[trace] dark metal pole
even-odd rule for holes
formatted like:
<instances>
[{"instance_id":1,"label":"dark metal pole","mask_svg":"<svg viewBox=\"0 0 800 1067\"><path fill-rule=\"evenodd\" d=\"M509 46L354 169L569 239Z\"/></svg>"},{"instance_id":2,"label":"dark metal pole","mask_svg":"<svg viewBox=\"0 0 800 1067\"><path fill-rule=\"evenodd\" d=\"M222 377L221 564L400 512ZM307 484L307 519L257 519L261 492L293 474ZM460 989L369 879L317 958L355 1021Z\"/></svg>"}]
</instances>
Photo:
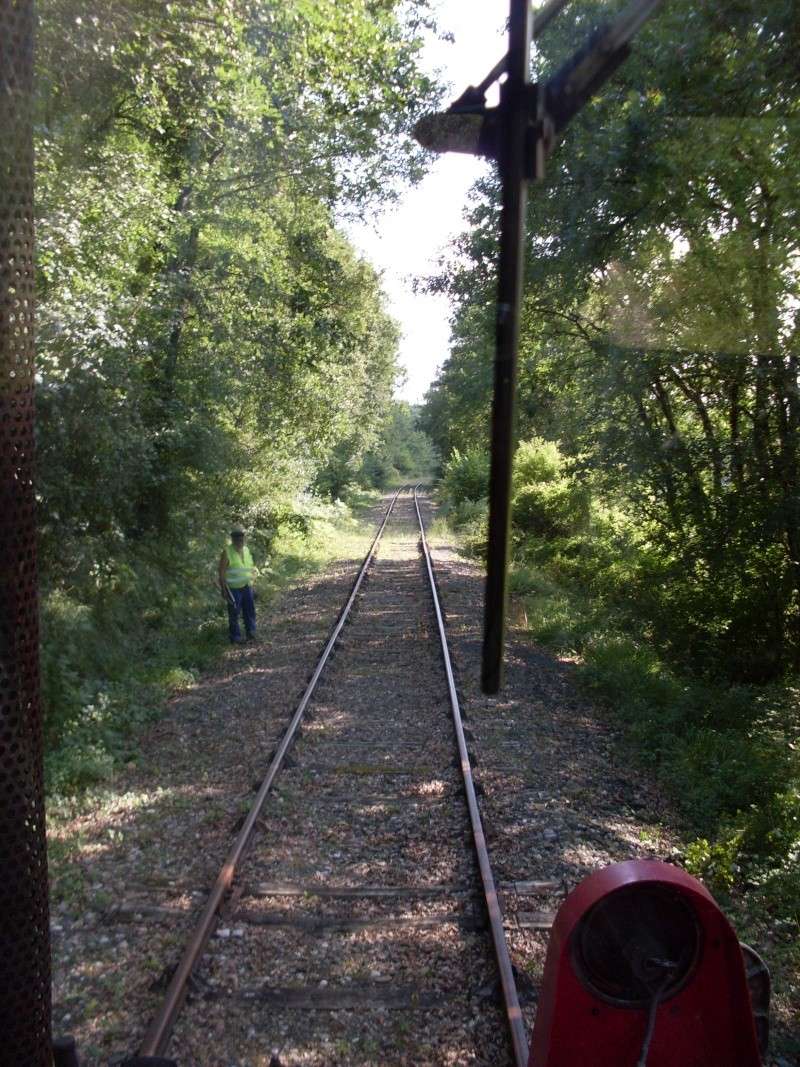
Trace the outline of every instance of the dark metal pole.
<instances>
[{"instance_id":1,"label":"dark metal pole","mask_svg":"<svg viewBox=\"0 0 800 1067\"><path fill-rule=\"evenodd\" d=\"M50 945L42 763L42 726L39 693L38 627L35 506L33 484L34 419L33 414L34 370L33 311L34 307L32 98L34 14L32 0L0 0L0 872L0 1037L2 1062L28 1067L51 1067L53 1060L50 1030Z\"/></svg>"},{"instance_id":2,"label":"dark metal pole","mask_svg":"<svg viewBox=\"0 0 800 1067\"><path fill-rule=\"evenodd\" d=\"M524 252L524 221L526 208L530 114L530 43L532 32L531 0L511 0L506 82L501 87L502 118L498 160L502 183L502 204L492 419L490 505L482 675L482 687L485 693L497 693L502 683L502 662L505 625L506 587L512 466L514 449L517 352Z\"/></svg>"},{"instance_id":3,"label":"dark metal pole","mask_svg":"<svg viewBox=\"0 0 800 1067\"><path fill-rule=\"evenodd\" d=\"M425 147L438 151L455 151L486 156L498 161L502 187L502 200L491 439L490 501L482 672L482 691L496 694L502 685L512 473L515 438L515 403L520 312L524 258L524 228L528 178L542 179L546 159L561 132L630 53L630 41L664 0L633 0L614 22L597 30L547 81L533 86L530 82L530 42L565 7L568 0L548 0L535 17L527 0L510 0L509 52L477 86L469 86L445 113L422 117L416 128L417 139ZM485 91L505 71L507 78L501 86L500 105L494 109L486 106Z\"/></svg>"},{"instance_id":4,"label":"dark metal pole","mask_svg":"<svg viewBox=\"0 0 800 1067\"><path fill-rule=\"evenodd\" d=\"M531 40L537 40L551 22L566 6L569 0L548 0L548 2L534 12ZM507 69L508 56L504 56L492 69L489 73L475 88L476 92L484 93L492 83L498 79Z\"/></svg>"}]
</instances>

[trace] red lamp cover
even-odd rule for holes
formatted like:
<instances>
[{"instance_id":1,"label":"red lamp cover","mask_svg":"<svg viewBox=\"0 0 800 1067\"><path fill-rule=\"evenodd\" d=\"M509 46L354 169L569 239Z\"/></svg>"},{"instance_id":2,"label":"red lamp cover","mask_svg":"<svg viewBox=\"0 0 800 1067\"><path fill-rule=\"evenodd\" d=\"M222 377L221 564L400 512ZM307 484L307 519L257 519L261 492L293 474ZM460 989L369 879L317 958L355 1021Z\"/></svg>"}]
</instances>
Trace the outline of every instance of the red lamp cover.
<instances>
[{"instance_id":1,"label":"red lamp cover","mask_svg":"<svg viewBox=\"0 0 800 1067\"><path fill-rule=\"evenodd\" d=\"M642 1051L653 997L636 999L619 975L634 974L643 967L663 965L664 944L676 953L680 945L684 956L680 969L673 967L663 985L646 1062L648 1067L761 1067L741 948L733 929L705 887L681 869L657 861L626 861L593 873L571 893L560 908L551 933L528 1067L636 1067ZM651 938L649 928L660 927Z\"/></svg>"}]
</instances>

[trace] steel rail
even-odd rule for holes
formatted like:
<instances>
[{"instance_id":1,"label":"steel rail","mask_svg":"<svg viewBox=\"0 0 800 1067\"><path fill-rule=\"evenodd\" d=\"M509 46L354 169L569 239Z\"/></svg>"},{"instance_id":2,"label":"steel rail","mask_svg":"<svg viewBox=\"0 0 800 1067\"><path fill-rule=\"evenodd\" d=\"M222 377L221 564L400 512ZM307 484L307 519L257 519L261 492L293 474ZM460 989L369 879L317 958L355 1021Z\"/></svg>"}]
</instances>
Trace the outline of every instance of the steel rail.
<instances>
[{"instance_id":1,"label":"steel rail","mask_svg":"<svg viewBox=\"0 0 800 1067\"><path fill-rule=\"evenodd\" d=\"M461 767L475 848L483 887L493 944L500 977L505 1010L510 1031L516 1067L527 1067L529 1055L528 1043L510 958L506 941L498 895L489 857L475 789L443 618L436 587L432 561L418 500L417 487L414 487L414 502L419 525L421 541L438 628Z\"/></svg>"},{"instance_id":2,"label":"steel rail","mask_svg":"<svg viewBox=\"0 0 800 1067\"><path fill-rule=\"evenodd\" d=\"M309 682L275 753L245 821L222 866L199 919L168 986L161 1008L147 1029L139 1051L140 1057L161 1056L167 1049L175 1022L185 999L193 970L205 949L218 921L220 907L231 888L238 865L243 857L269 792L280 769L326 664L348 616L400 493L402 488L397 490L389 505L356 578L348 599L324 648Z\"/></svg>"}]
</instances>

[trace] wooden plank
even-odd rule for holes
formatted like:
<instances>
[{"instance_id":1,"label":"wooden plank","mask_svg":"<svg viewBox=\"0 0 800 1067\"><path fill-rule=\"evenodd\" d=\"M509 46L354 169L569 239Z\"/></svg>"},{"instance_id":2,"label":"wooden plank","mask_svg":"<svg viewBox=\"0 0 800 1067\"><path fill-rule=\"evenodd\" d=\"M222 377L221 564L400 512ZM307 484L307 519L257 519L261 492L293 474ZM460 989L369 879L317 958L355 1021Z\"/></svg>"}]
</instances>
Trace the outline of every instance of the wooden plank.
<instances>
[{"instance_id":1,"label":"wooden plank","mask_svg":"<svg viewBox=\"0 0 800 1067\"><path fill-rule=\"evenodd\" d=\"M373 885L357 886L329 887L314 884L260 883L254 887L246 890L243 895L274 896L301 896L306 895L337 898L368 897L400 897L456 895L478 895L479 889L477 883L473 886L455 883L425 886L377 886ZM563 883L559 881L530 881L499 882L498 887L501 891L522 896L542 895L562 891Z\"/></svg>"},{"instance_id":2,"label":"wooden plank","mask_svg":"<svg viewBox=\"0 0 800 1067\"><path fill-rule=\"evenodd\" d=\"M408 808L459 800L463 801L463 789L448 788L448 790L440 794L417 795L411 794L394 794L356 793L349 791L345 793L327 792L323 794L325 802L332 807L342 806L350 808L357 804L367 805L374 804L401 805ZM298 796L287 789L274 791L276 797L281 796L288 804L303 803L306 799L304 795ZM284 814L283 809L275 809L278 814Z\"/></svg>"},{"instance_id":3,"label":"wooden plank","mask_svg":"<svg viewBox=\"0 0 800 1067\"><path fill-rule=\"evenodd\" d=\"M201 900L187 906L182 905L160 906L139 902L124 901L108 909L104 914L106 921L118 920L123 922L134 921L166 921L185 917L193 913L202 902Z\"/></svg>"},{"instance_id":4,"label":"wooden plank","mask_svg":"<svg viewBox=\"0 0 800 1067\"><path fill-rule=\"evenodd\" d=\"M563 889L564 883L560 881L517 881L500 883L501 888L508 892L513 892L519 895L536 895L554 892L557 892Z\"/></svg>"},{"instance_id":5,"label":"wooden plank","mask_svg":"<svg viewBox=\"0 0 800 1067\"><path fill-rule=\"evenodd\" d=\"M335 740L326 738L322 735L306 732L301 739L306 743L313 742L319 746L362 748L371 748L384 750L401 749L421 749L429 752L431 747L430 742L400 740L385 736L377 736L373 739L361 740L353 740L343 739ZM447 747L449 751L453 747L450 741L441 740L437 743L442 747Z\"/></svg>"},{"instance_id":6,"label":"wooden plank","mask_svg":"<svg viewBox=\"0 0 800 1067\"><path fill-rule=\"evenodd\" d=\"M522 929L550 930L555 920L555 913L551 911L533 911L531 912L520 912L510 920Z\"/></svg>"},{"instance_id":7,"label":"wooden plank","mask_svg":"<svg viewBox=\"0 0 800 1067\"><path fill-rule=\"evenodd\" d=\"M383 1010L432 1010L444 1004L456 1002L463 1003L467 994L453 991L421 990L415 986L388 986L384 985L354 986L344 987L263 987L258 990L241 992L243 997L256 1000L274 1010L354 1010L368 1008Z\"/></svg>"},{"instance_id":8,"label":"wooden plank","mask_svg":"<svg viewBox=\"0 0 800 1067\"><path fill-rule=\"evenodd\" d=\"M243 891L243 897L254 896L312 896L330 898L381 898L404 897L425 897L449 895L477 895L477 888L455 883L425 886L381 886L373 885L333 887L304 883L259 883L253 887L246 887Z\"/></svg>"},{"instance_id":9,"label":"wooden plank","mask_svg":"<svg viewBox=\"0 0 800 1067\"><path fill-rule=\"evenodd\" d=\"M447 772L450 768L441 765L437 767L422 765L410 765L399 767L374 764L362 764L352 761L344 764L334 763L304 763L296 769L306 773L315 773L320 776L325 775L349 775L355 778L376 776L380 775L389 776L403 776L427 780Z\"/></svg>"},{"instance_id":10,"label":"wooden plank","mask_svg":"<svg viewBox=\"0 0 800 1067\"><path fill-rule=\"evenodd\" d=\"M229 920L234 923L273 927L287 927L299 929L312 933L330 931L358 931L370 929L425 928L433 928L447 924L454 924L465 930L476 930L482 928L481 921L473 915L464 912L450 913L439 916L411 917L384 917L358 918L327 916L297 916L289 914L257 912L249 909L239 909Z\"/></svg>"},{"instance_id":11,"label":"wooden plank","mask_svg":"<svg viewBox=\"0 0 800 1067\"><path fill-rule=\"evenodd\" d=\"M430 927L454 923L467 930L483 929L483 919L479 912L454 912L432 917L385 917L358 919L353 918L298 916L282 913L257 912L252 909L236 907L238 901L233 897L230 906L223 909L224 921L277 927L292 926L312 931L331 929L356 931L369 928ZM373 886L332 888L263 883L253 891L243 888L239 900L255 896L298 897L306 895L331 899L350 899L367 898L376 899L441 897L446 896L477 896L475 891L466 886L456 884L425 887ZM124 901L106 911L104 917L107 922L166 922L183 918L193 913L202 901L198 900L189 904L155 905L139 901ZM549 930L555 920L555 912L547 910L517 912L512 920L519 928ZM530 890L532 895L541 890ZM538 887L544 883L532 883Z\"/></svg>"}]
</instances>

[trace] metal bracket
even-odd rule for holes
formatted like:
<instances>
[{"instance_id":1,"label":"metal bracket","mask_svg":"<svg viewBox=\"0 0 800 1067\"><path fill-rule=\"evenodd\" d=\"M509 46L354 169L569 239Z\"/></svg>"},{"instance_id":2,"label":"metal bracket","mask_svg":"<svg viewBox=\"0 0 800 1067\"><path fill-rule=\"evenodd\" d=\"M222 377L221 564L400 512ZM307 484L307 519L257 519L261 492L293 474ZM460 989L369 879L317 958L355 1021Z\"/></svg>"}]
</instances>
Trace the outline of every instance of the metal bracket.
<instances>
[{"instance_id":1,"label":"metal bracket","mask_svg":"<svg viewBox=\"0 0 800 1067\"><path fill-rule=\"evenodd\" d=\"M525 179L538 180L544 176L544 162L553 152L557 139L574 116L587 104L631 54L630 40L647 18L664 0L636 0L617 20L599 27L575 53L546 82L526 84L518 90L528 99L529 129L529 160ZM505 57L478 86L469 85L444 113L425 117L419 122L415 132L420 143L433 151L453 151L483 156L497 161L505 111L513 106L507 92L509 82L501 84L501 104L497 107L486 107L486 90L506 71ZM480 124L455 121L461 116L471 116L480 120Z\"/></svg>"}]
</instances>

